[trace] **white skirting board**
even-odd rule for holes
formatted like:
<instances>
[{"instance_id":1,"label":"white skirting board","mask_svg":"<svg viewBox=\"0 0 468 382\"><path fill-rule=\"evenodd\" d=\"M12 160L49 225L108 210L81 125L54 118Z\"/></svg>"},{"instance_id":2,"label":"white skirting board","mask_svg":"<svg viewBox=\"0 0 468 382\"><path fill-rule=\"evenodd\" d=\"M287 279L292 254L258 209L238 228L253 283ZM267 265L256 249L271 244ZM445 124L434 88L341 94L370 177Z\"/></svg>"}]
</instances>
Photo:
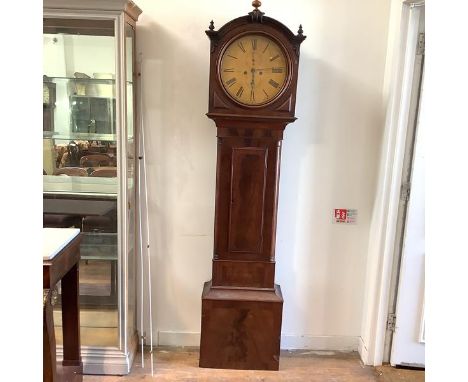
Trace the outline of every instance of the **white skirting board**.
<instances>
[{"instance_id":1,"label":"white skirting board","mask_svg":"<svg viewBox=\"0 0 468 382\"><path fill-rule=\"evenodd\" d=\"M317 336L305 335L283 334L281 337L281 349L307 349L325 351L329 350L334 351L358 351L359 336ZM186 332L160 331L155 336L157 339L157 344L163 346L175 346L198 347L200 344L200 332Z\"/></svg>"},{"instance_id":2,"label":"white skirting board","mask_svg":"<svg viewBox=\"0 0 468 382\"><path fill-rule=\"evenodd\" d=\"M300 335L294 335L282 334L281 339L281 349L306 349L324 351L356 351L358 347L359 336L322 336Z\"/></svg>"},{"instance_id":3,"label":"white skirting board","mask_svg":"<svg viewBox=\"0 0 468 382\"><path fill-rule=\"evenodd\" d=\"M368 355L368 350L362 338L363 337L359 337L358 342L358 347L357 349L360 356L362 362L366 365L370 365L370 363L368 361L369 353Z\"/></svg>"}]
</instances>

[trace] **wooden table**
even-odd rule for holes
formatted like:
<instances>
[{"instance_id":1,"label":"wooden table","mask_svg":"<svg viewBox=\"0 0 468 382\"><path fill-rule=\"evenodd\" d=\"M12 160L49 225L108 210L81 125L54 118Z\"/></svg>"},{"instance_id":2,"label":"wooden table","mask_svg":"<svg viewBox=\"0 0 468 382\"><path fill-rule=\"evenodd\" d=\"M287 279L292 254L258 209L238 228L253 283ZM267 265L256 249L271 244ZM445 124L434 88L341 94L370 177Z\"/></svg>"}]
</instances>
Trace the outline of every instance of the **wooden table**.
<instances>
[{"instance_id":1,"label":"wooden table","mask_svg":"<svg viewBox=\"0 0 468 382\"><path fill-rule=\"evenodd\" d=\"M83 369L80 352L80 330L78 298L79 294L79 281L78 272L80 256L79 248L81 237L79 229L69 228L43 228L43 382L81 382ZM56 348L53 317L53 297L56 284L61 279L62 301L63 349L63 361L61 366L56 366Z\"/></svg>"}]
</instances>

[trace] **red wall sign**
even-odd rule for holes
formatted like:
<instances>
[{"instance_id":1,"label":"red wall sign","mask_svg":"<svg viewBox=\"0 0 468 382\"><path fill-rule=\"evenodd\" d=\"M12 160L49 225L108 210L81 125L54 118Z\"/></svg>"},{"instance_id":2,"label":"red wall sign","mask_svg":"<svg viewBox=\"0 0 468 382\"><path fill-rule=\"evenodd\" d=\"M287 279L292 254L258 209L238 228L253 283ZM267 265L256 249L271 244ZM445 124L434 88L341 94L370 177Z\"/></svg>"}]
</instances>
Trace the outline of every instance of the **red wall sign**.
<instances>
[{"instance_id":1,"label":"red wall sign","mask_svg":"<svg viewBox=\"0 0 468 382\"><path fill-rule=\"evenodd\" d=\"M357 210L355 209L334 209L334 223L356 224L357 214Z\"/></svg>"}]
</instances>

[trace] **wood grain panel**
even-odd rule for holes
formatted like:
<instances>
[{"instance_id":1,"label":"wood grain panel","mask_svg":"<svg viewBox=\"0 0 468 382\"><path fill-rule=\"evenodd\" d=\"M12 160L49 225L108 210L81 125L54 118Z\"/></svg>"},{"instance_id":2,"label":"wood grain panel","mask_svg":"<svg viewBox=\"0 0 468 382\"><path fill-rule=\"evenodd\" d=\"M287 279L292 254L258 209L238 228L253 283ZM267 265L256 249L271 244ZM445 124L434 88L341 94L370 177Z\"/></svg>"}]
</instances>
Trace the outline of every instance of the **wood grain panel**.
<instances>
[{"instance_id":1,"label":"wood grain panel","mask_svg":"<svg viewBox=\"0 0 468 382\"><path fill-rule=\"evenodd\" d=\"M275 262L257 261L241 261L219 260L213 260L213 278L212 282L213 286L229 286L255 288L268 288L272 289L274 285Z\"/></svg>"},{"instance_id":2,"label":"wood grain panel","mask_svg":"<svg viewBox=\"0 0 468 382\"><path fill-rule=\"evenodd\" d=\"M262 249L263 235L263 218L265 195L265 187L266 181L268 148L246 147L244 148L233 148L232 153L231 190L229 232L229 251L234 252L240 252L261 253Z\"/></svg>"},{"instance_id":3,"label":"wood grain panel","mask_svg":"<svg viewBox=\"0 0 468 382\"><path fill-rule=\"evenodd\" d=\"M202 298L202 323L200 357L200 367L260 370L278 370L279 366L280 339L283 301L280 287L276 285L273 291L220 289L212 288L208 281L204 287Z\"/></svg>"}]
</instances>

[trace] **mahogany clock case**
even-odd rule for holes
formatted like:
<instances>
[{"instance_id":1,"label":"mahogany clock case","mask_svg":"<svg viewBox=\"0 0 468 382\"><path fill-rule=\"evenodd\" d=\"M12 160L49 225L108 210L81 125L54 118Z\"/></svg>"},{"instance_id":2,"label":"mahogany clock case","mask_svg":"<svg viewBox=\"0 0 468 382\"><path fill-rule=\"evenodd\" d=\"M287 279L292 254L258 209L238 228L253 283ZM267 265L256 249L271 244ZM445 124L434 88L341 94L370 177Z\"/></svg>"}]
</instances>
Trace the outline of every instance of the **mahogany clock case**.
<instances>
[{"instance_id":1,"label":"mahogany clock case","mask_svg":"<svg viewBox=\"0 0 468 382\"><path fill-rule=\"evenodd\" d=\"M281 146L283 131L287 124L294 121L300 44L305 38L300 27L296 36L287 27L256 9L247 16L234 19L215 32L213 22L206 32L211 41L209 100L209 111L206 115L216 123L218 144L217 155L213 278L203 287L200 353L200 366L215 368L279 370L279 360L283 299L279 285L274 284L276 224ZM248 34L263 34L274 40L287 56L289 76L282 91L270 102L259 105L246 105L235 101L224 89L219 73L223 52L235 39Z\"/></svg>"}]
</instances>

